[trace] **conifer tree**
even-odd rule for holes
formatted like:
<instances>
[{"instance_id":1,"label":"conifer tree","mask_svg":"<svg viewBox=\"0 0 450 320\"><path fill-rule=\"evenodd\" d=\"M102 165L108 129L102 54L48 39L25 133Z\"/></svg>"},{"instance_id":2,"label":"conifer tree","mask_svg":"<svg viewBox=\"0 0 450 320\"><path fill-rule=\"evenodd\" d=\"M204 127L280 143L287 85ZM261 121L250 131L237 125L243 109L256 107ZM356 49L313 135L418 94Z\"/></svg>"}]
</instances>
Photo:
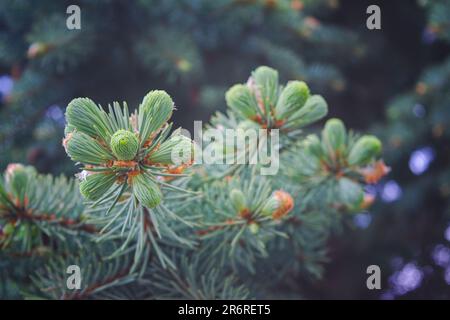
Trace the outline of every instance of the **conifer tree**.
<instances>
[{"instance_id":1,"label":"conifer tree","mask_svg":"<svg viewBox=\"0 0 450 320\"><path fill-rule=\"evenodd\" d=\"M81 7L81 30L66 28L67 9L74 1L0 0L0 297L84 299L116 298L449 298L450 256L448 137L450 6L447 0L377 1L382 13L382 30L367 30L365 10L373 1L323 0L137 0L75 1ZM203 130L227 131L268 130L267 144L279 144L279 170L275 176L261 174L268 164L196 164L197 144L178 125L192 130L193 119L204 121ZM249 160L265 147L254 143L239 151L225 142L211 145L211 150L227 159ZM365 268L376 262L382 269L382 290L367 290ZM68 265L79 265L83 274L82 290L67 290ZM276 128L280 132L278 141L269 134ZM362 136L346 128L371 133ZM175 165L171 154L179 153Z\"/></svg>"}]
</instances>

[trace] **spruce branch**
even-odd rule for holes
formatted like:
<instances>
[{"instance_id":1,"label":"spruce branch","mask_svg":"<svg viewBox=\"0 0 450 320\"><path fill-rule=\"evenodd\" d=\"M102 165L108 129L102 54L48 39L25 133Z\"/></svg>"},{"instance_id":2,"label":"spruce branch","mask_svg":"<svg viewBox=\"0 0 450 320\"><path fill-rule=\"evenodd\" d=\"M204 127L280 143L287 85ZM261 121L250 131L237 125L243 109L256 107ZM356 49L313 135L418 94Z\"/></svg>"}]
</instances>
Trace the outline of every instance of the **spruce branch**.
<instances>
[{"instance_id":1,"label":"spruce branch","mask_svg":"<svg viewBox=\"0 0 450 320\"><path fill-rule=\"evenodd\" d=\"M174 109L173 101L167 93L157 90L147 94L135 112L130 113L127 104L114 103L105 110L87 98L73 99L66 111L67 124L63 143L67 153L83 169L78 175L80 193L87 201L83 205L81 197L68 201L78 184L74 181L48 181L49 185L62 189L61 199L46 191L51 196L29 198L30 192L23 186L35 172L24 173L20 167L13 179L7 175L7 187L0 188L0 198L4 212L35 206L44 199L51 213L62 198L66 207L57 221L44 215L34 223L51 224L70 230L65 238L76 243L84 242L86 248L78 247L72 255L66 251L53 259L32 278L44 297L71 299L143 297L150 298L243 298L279 285L292 287L291 279L306 274L318 278L327 259L326 245L330 235L344 227L347 212L357 212L374 201L363 194L363 183L375 183L390 170L380 158L381 144L376 137L367 135L360 137L348 132L341 120L331 119L327 121L320 137L314 134L304 135L305 127L326 115L328 105L321 96L311 95L307 83L293 80L283 87L279 84L277 71L266 66L255 69L247 83L233 86L225 95L229 108L227 115L217 114L211 122L211 126L223 129L228 128L281 129L281 175L263 177L258 174L259 165L246 164L193 166L193 142L168 123ZM85 282L81 291L74 293L66 290L64 266L75 262L83 268ZM272 275L263 289L250 280L262 274ZM258 151L263 145L251 146L247 143L245 147L246 157ZM217 151L232 155L237 151L231 146L217 146ZM68 210L80 206L77 219L68 220ZM30 217L18 210L16 216L25 221ZM29 239L30 229L23 232ZM271 256L281 257L275 263ZM90 241L81 237L86 232Z\"/></svg>"},{"instance_id":2,"label":"spruce branch","mask_svg":"<svg viewBox=\"0 0 450 320\"><path fill-rule=\"evenodd\" d=\"M94 236L98 231L94 226L87 223L83 214L84 207L80 196L77 190L77 183L73 180L69 180L63 176L56 178L50 176L38 175L32 167L28 167L18 164L10 164L5 173L3 181L0 185L0 221L3 226L0 238L1 247L6 250L19 250L18 254L37 253L36 248L50 247L50 243L59 240L56 248L64 247L63 240L72 235Z\"/></svg>"},{"instance_id":3,"label":"spruce branch","mask_svg":"<svg viewBox=\"0 0 450 320\"><path fill-rule=\"evenodd\" d=\"M108 107L108 113L88 98L74 99L69 105L66 112L67 119L66 136L63 142L68 154L73 160L85 164L81 175L80 191L94 209L91 214L98 214L100 218L94 218L95 224L100 224L103 233L98 239L103 240L120 237L124 238L123 244L113 256L120 254L132 240L136 238L135 266L146 260L148 248L152 246L163 264L172 264L159 248L156 239L167 237L184 245L192 245L191 241L177 235L164 217L168 216L177 221L186 221L166 207L163 200L167 189L187 194L192 193L176 185L173 180L183 177L183 171L191 165L193 157L193 144L191 140L181 135L178 129L169 136L171 125L167 123L174 109L174 104L167 92L156 90L148 93L134 114L130 115L126 103L123 110L117 102Z\"/></svg>"}]
</instances>

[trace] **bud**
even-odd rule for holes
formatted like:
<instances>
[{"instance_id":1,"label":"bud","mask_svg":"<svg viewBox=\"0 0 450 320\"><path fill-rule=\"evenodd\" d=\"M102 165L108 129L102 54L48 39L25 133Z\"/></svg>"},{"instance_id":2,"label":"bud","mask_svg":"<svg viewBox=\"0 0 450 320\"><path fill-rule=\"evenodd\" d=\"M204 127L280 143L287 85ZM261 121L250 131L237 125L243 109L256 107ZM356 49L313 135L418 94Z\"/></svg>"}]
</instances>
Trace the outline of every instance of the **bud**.
<instances>
[{"instance_id":1,"label":"bud","mask_svg":"<svg viewBox=\"0 0 450 320\"><path fill-rule=\"evenodd\" d=\"M351 150L348 157L348 161L350 165L363 165L367 164L375 157L381 152L382 145L379 139L374 136L369 135L365 135L356 141Z\"/></svg>"},{"instance_id":2,"label":"bud","mask_svg":"<svg viewBox=\"0 0 450 320\"><path fill-rule=\"evenodd\" d=\"M290 126L301 127L305 126L318 120L322 118L326 115L328 111L328 107L326 101L321 96L317 95L312 95L314 96L309 97L303 107L296 111L290 116L288 121L290 124Z\"/></svg>"},{"instance_id":3,"label":"bud","mask_svg":"<svg viewBox=\"0 0 450 320\"><path fill-rule=\"evenodd\" d=\"M272 215L272 219L280 219L289 213L294 207L294 203L293 199L290 194L281 190L279 190L274 192L270 198L268 199L263 207L262 212L263 215Z\"/></svg>"},{"instance_id":4,"label":"bud","mask_svg":"<svg viewBox=\"0 0 450 320\"><path fill-rule=\"evenodd\" d=\"M363 176L366 183L370 184L374 184L378 182L379 180L390 172L390 167L386 166L386 165L383 160L378 160L380 161L376 161L373 165L363 168L359 170L362 175Z\"/></svg>"},{"instance_id":5,"label":"bud","mask_svg":"<svg viewBox=\"0 0 450 320\"><path fill-rule=\"evenodd\" d=\"M133 177L131 181L132 186L134 195L142 205L148 208L153 208L157 206L161 201L163 196L161 191L159 187L147 174L142 173Z\"/></svg>"},{"instance_id":6,"label":"bud","mask_svg":"<svg viewBox=\"0 0 450 320\"><path fill-rule=\"evenodd\" d=\"M327 121L324 128L322 132L322 139L325 145L328 152L333 154L337 152L342 152L345 147L346 143L346 130L344 125L342 121L338 119L334 118Z\"/></svg>"},{"instance_id":7,"label":"bud","mask_svg":"<svg viewBox=\"0 0 450 320\"><path fill-rule=\"evenodd\" d=\"M18 198L21 203L24 199L26 190L28 185L28 181L32 178L31 177L35 172L34 168L26 166L16 163L12 163L7 166L5 173L5 179L6 183L10 186L11 190L16 198Z\"/></svg>"},{"instance_id":8,"label":"bud","mask_svg":"<svg viewBox=\"0 0 450 320\"><path fill-rule=\"evenodd\" d=\"M344 177L339 180L339 193L341 202L349 207L354 208L360 206L363 201L364 194L363 190L360 185L356 182L350 179Z\"/></svg>"},{"instance_id":9,"label":"bud","mask_svg":"<svg viewBox=\"0 0 450 320\"><path fill-rule=\"evenodd\" d=\"M192 69L192 65L188 60L184 59L179 59L176 61L176 65L179 70L183 72L188 72Z\"/></svg>"},{"instance_id":10,"label":"bud","mask_svg":"<svg viewBox=\"0 0 450 320\"><path fill-rule=\"evenodd\" d=\"M6 236L12 235L13 234L15 229L15 225L13 223L9 222L10 223L5 224L2 230L3 230L3 234Z\"/></svg>"},{"instance_id":11,"label":"bud","mask_svg":"<svg viewBox=\"0 0 450 320\"><path fill-rule=\"evenodd\" d=\"M148 135L156 131L164 125L170 118L174 108L174 103L172 99L165 91L161 90L153 90L148 93L144 98L139 108L139 113L143 115L143 119L149 123L139 123L139 127L141 132L146 131L142 137L144 141L148 138ZM147 131L142 129L147 125Z\"/></svg>"},{"instance_id":12,"label":"bud","mask_svg":"<svg viewBox=\"0 0 450 320\"><path fill-rule=\"evenodd\" d=\"M371 194L367 193L365 193L363 197L362 204L361 202L360 209L368 209L373 204L375 200L375 196Z\"/></svg>"},{"instance_id":13,"label":"bud","mask_svg":"<svg viewBox=\"0 0 450 320\"><path fill-rule=\"evenodd\" d=\"M276 108L276 119L284 119L289 117L296 111L302 108L309 97L310 92L308 87L305 82L301 81L290 81L287 85L282 91L277 103Z\"/></svg>"},{"instance_id":14,"label":"bud","mask_svg":"<svg viewBox=\"0 0 450 320\"><path fill-rule=\"evenodd\" d=\"M151 152L146 161L152 164L173 165L180 165L184 163L191 163L194 156L194 147L191 139L181 134L178 134L171 137L160 145L157 149Z\"/></svg>"},{"instance_id":15,"label":"bud","mask_svg":"<svg viewBox=\"0 0 450 320\"><path fill-rule=\"evenodd\" d=\"M178 166L172 166L163 171L166 173L167 173L175 175L179 175L183 174L183 173L187 167L187 165L180 165ZM171 181L177 178L175 177L177 176L165 176L163 179L166 181Z\"/></svg>"},{"instance_id":16,"label":"bud","mask_svg":"<svg viewBox=\"0 0 450 320\"><path fill-rule=\"evenodd\" d=\"M247 209L247 202L245 196L241 190L237 189L232 189L230 193L230 199L233 206L238 212L241 212Z\"/></svg>"},{"instance_id":17,"label":"bud","mask_svg":"<svg viewBox=\"0 0 450 320\"><path fill-rule=\"evenodd\" d=\"M251 92L248 86L240 84L236 84L227 91L225 95L227 105L233 110L237 113L241 115L245 118L251 119L255 117L258 108L257 103L255 97Z\"/></svg>"},{"instance_id":18,"label":"bud","mask_svg":"<svg viewBox=\"0 0 450 320\"><path fill-rule=\"evenodd\" d=\"M80 188L80 193L87 199L95 201L101 198L113 185L116 180L116 177L114 173L94 173L87 176L85 180L81 181L79 186Z\"/></svg>"},{"instance_id":19,"label":"bud","mask_svg":"<svg viewBox=\"0 0 450 320\"><path fill-rule=\"evenodd\" d=\"M8 165L5 171L5 177L6 183L10 184L14 178L15 177L20 177L25 172L25 168L22 164L16 163L12 163Z\"/></svg>"},{"instance_id":20,"label":"bud","mask_svg":"<svg viewBox=\"0 0 450 320\"><path fill-rule=\"evenodd\" d=\"M45 54L46 53L50 50L50 46L47 44L40 42L33 42L28 49L27 54L27 56L29 59L33 59Z\"/></svg>"},{"instance_id":21,"label":"bud","mask_svg":"<svg viewBox=\"0 0 450 320\"><path fill-rule=\"evenodd\" d=\"M306 150L308 154L312 155L317 158L321 158L323 155L322 145L317 135L313 134L311 134L307 136L303 142L305 149Z\"/></svg>"},{"instance_id":22,"label":"bud","mask_svg":"<svg viewBox=\"0 0 450 320\"><path fill-rule=\"evenodd\" d=\"M114 160L113 156L94 139L88 135L81 132L75 131L67 135L63 142L67 153L73 161L81 162L87 164L97 165L101 165L111 160Z\"/></svg>"},{"instance_id":23,"label":"bud","mask_svg":"<svg viewBox=\"0 0 450 320\"><path fill-rule=\"evenodd\" d=\"M265 66L261 66L252 72L252 77L255 83L261 99L264 105L266 112L275 107L276 102L278 97L278 72L270 67Z\"/></svg>"},{"instance_id":24,"label":"bud","mask_svg":"<svg viewBox=\"0 0 450 320\"><path fill-rule=\"evenodd\" d=\"M71 101L68 105L66 109L65 115L67 123L66 130L68 131L72 131L75 129L88 135L92 137L98 137L98 133L97 130L103 130L107 127L105 118L107 117L106 113L97 106L91 99L85 98L76 98Z\"/></svg>"},{"instance_id":25,"label":"bud","mask_svg":"<svg viewBox=\"0 0 450 320\"><path fill-rule=\"evenodd\" d=\"M257 234L259 231L259 225L257 223L253 222L248 225L249 229L249 231L253 234Z\"/></svg>"},{"instance_id":26,"label":"bud","mask_svg":"<svg viewBox=\"0 0 450 320\"><path fill-rule=\"evenodd\" d=\"M121 129L117 131L112 135L110 143L111 150L118 160L124 160L126 161L134 159L136 157L139 147L139 141L135 134L129 131Z\"/></svg>"}]
</instances>

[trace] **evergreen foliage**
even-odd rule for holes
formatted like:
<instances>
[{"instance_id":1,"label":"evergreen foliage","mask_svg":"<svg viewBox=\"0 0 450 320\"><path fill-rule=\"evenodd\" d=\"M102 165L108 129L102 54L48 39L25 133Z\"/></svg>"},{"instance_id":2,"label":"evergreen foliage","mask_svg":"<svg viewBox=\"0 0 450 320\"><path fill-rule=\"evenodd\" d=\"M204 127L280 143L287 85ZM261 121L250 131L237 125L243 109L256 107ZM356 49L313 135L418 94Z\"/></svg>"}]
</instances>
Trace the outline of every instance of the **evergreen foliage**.
<instances>
[{"instance_id":1,"label":"evergreen foliage","mask_svg":"<svg viewBox=\"0 0 450 320\"><path fill-rule=\"evenodd\" d=\"M450 4L447 0L375 1L382 9L382 30L367 30L365 9L374 1L328 0L123 0L75 1L81 8L82 30L66 29L66 9L73 1L0 0L0 171L5 172L0 178L0 297L68 299L169 298L430 298L447 299L450 280L449 172ZM186 154L195 155L195 145L176 128L200 119L216 130L280 129L280 169L276 176L259 176L262 165L195 165ZM367 290L365 268L376 262L382 269L382 290ZM82 290L67 290L67 265L80 265L84 279ZM229 158L235 157L235 146L217 143L213 149ZM245 148L246 158L258 151L257 144ZM180 151L181 164L172 163L172 151ZM369 134L354 133L348 126ZM403 276L412 271L417 278Z\"/></svg>"},{"instance_id":2,"label":"evergreen foliage","mask_svg":"<svg viewBox=\"0 0 450 320\"><path fill-rule=\"evenodd\" d=\"M282 175L261 176L257 164L193 165L193 142L175 130L169 138L172 125L168 122L174 103L164 91L151 91L132 115L125 103L123 107L116 103L106 111L87 98L72 100L67 109L66 138L62 141L68 154L82 169L78 181L39 175L30 167L13 164L8 167L2 184L0 216L3 227L1 237L2 253L12 265L17 256L26 257L25 265L34 265L35 259L44 259L39 269L23 279L10 279L25 297L76 299L102 298L233 298L264 297L271 289L287 285L291 274L303 273L319 277L325 256L324 242L332 231L350 217L356 208L366 205L362 191L364 170L370 170L379 160L380 143L375 137L363 136L353 144L340 120L330 119L324 127L322 142L297 131L297 144L291 142L281 147L281 168L286 168L290 157L297 157L298 169L284 171ZM234 85L228 97L250 89L238 99L242 108L232 102L227 116L217 117L214 126L228 125L233 117L236 129L244 121L252 121L261 128L280 129L281 136L288 137L292 131L283 126L293 119L303 119L302 126L317 119L318 110L322 117L325 103L321 96L309 95L307 84L290 82L285 89L280 89L277 70L267 67L258 67L238 93ZM83 273L82 289L73 291L66 284L66 267L76 264ZM297 171L315 163L316 169L307 176L316 183L310 185L297 177ZM262 272L274 275L264 288L256 288L252 279ZM174 163L173 152L177 147L189 156L183 162ZM283 257L283 269L278 266L274 257ZM240 109L253 110L249 119ZM80 193L89 201L83 203ZM313 140L317 145L313 146L307 142Z\"/></svg>"}]
</instances>

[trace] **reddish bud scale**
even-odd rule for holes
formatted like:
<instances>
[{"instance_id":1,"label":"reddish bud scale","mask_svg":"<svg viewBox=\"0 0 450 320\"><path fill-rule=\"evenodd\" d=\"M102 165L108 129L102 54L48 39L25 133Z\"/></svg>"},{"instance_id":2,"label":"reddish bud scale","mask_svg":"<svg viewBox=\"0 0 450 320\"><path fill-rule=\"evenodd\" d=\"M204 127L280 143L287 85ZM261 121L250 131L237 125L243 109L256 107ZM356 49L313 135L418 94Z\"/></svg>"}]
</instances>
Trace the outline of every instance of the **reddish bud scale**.
<instances>
[{"instance_id":1,"label":"reddish bud scale","mask_svg":"<svg viewBox=\"0 0 450 320\"><path fill-rule=\"evenodd\" d=\"M281 127L284 123L286 121L282 120L276 120L274 126L275 124L276 129L277 128Z\"/></svg>"},{"instance_id":2,"label":"reddish bud scale","mask_svg":"<svg viewBox=\"0 0 450 320\"><path fill-rule=\"evenodd\" d=\"M250 222L251 218L251 213L249 209L247 208L246 208L242 210L238 213L241 218L244 219L249 220Z\"/></svg>"},{"instance_id":3,"label":"reddish bud scale","mask_svg":"<svg viewBox=\"0 0 450 320\"><path fill-rule=\"evenodd\" d=\"M365 182L369 184L373 184L377 183L380 179L390 172L390 167L386 166L383 160L379 160L381 161L378 161L372 166L365 168L361 169L361 171L360 171L364 178Z\"/></svg>"},{"instance_id":4,"label":"reddish bud scale","mask_svg":"<svg viewBox=\"0 0 450 320\"><path fill-rule=\"evenodd\" d=\"M428 88L427 84L426 84L423 82L419 82L416 86L415 90L418 95L425 95L427 92Z\"/></svg>"},{"instance_id":5,"label":"reddish bud scale","mask_svg":"<svg viewBox=\"0 0 450 320\"><path fill-rule=\"evenodd\" d=\"M301 11L304 7L304 5L302 1L298 0L295 0L291 1L290 7L294 10L297 11Z\"/></svg>"},{"instance_id":6,"label":"reddish bud scale","mask_svg":"<svg viewBox=\"0 0 450 320\"><path fill-rule=\"evenodd\" d=\"M153 140L154 139L148 139L143 145L144 148L146 148L150 146L152 144Z\"/></svg>"},{"instance_id":7,"label":"reddish bud scale","mask_svg":"<svg viewBox=\"0 0 450 320\"><path fill-rule=\"evenodd\" d=\"M370 194L365 194L362 202L360 208L363 209L367 209L373 204L375 200L375 196Z\"/></svg>"},{"instance_id":8,"label":"reddish bud scale","mask_svg":"<svg viewBox=\"0 0 450 320\"><path fill-rule=\"evenodd\" d=\"M115 160L114 162L113 160L112 166L121 167L125 167L134 168L139 164L135 161L129 160L130 161L120 160Z\"/></svg>"},{"instance_id":9,"label":"reddish bud scale","mask_svg":"<svg viewBox=\"0 0 450 320\"><path fill-rule=\"evenodd\" d=\"M311 28L317 28L321 24L319 20L311 16L309 16L304 19L305 26L306 25Z\"/></svg>"},{"instance_id":10,"label":"reddish bud scale","mask_svg":"<svg viewBox=\"0 0 450 320\"><path fill-rule=\"evenodd\" d=\"M154 165L149 159L153 153L154 153L159 149L161 144L159 142L152 150L152 151L148 153L143 162L145 163L143 164ZM144 145L144 147L147 147L151 145L152 141L148 141L145 143L149 143L148 146Z\"/></svg>"},{"instance_id":11,"label":"reddish bud scale","mask_svg":"<svg viewBox=\"0 0 450 320\"><path fill-rule=\"evenodd\" d=\"M184 165L177 166L175 167L171 167L166 169L165 172L171 174L182 174L188 165L184 164ZM169 176L165 176L164 179L166 181L171 181L177 177Z\"/></svg>"},{"instance_id":12,"label":"reddish bud scale","mask_svg":"<svg viewBox=\"0 0 450 320\"><path fill-rule=\"evenodd\" d=\"M260 115L256 115L249 120L251 120L260 124L262 128L266 129L268 127L266 122ZM282 120L275 120L274 127L277 128L281 127L285 122L285 121L281 119Z\"/></svg>"},{"instance_id":13,"label":"reddish bud scale","mask_svg":"<svg viewBox=\"0 0 450 320\"><path fill-rule=\"evenodd\" d=\"M5 174L7 178L13 175L14 171L18 169L22 169L24 168L23 165L16 163L11 163L10 165L9 163L6 169Z\"/></svg>"},{"instance_id":14,"label":"reddish bud scale","mask_svg":"<svg viewBox=\"0 0 450 320\"><path fill-rule=\"evenodd\" d=\"M25 195L24 201L22 204L19 199L14 197L11 193L8 193L7 195L11 202L13 202L15 207L20 208L24 208L28 206L29 201L27 197ZM0 210L1 208L5 208L7 207L0 206Z\"/></svg>"},{"instance_id":15,"label":"reddish bud scale","mask_svg":"<svg viewBox=\"0 0 450 320\"><path fill-rule=\"evenodd\" d=\"M264 124L264 122L261 116L259 115L255 115L255 116L251 118L251 120L256 122L262 125Z\"/></svg>"},{"instance_id":16,"label":"reddish bud scale","mask_svg":"<svg viewBox=\"0 0 450 320\"><path fill-rule=\"evenodd\" d=\"M274 197L278 200L280 204L278 209L274 212L272 214L273 219L280 219L285 216L292 210L294 206L294 202L293 199L290 194L284 191L280 190L274 192Z\"/></svg>"},{"instance_id":17,"label":"reddish bud scale","mask_svg":"<svg viewBox=\"0 0 450 320\"><path fill-rule=\"evenodd\" d=\"M130 171L127 173L128 179L130 182L131 183L133 178L138 175L141 174L141 171L137 170L133 170L131 171Z\"/></svg>"}]
</instances>

